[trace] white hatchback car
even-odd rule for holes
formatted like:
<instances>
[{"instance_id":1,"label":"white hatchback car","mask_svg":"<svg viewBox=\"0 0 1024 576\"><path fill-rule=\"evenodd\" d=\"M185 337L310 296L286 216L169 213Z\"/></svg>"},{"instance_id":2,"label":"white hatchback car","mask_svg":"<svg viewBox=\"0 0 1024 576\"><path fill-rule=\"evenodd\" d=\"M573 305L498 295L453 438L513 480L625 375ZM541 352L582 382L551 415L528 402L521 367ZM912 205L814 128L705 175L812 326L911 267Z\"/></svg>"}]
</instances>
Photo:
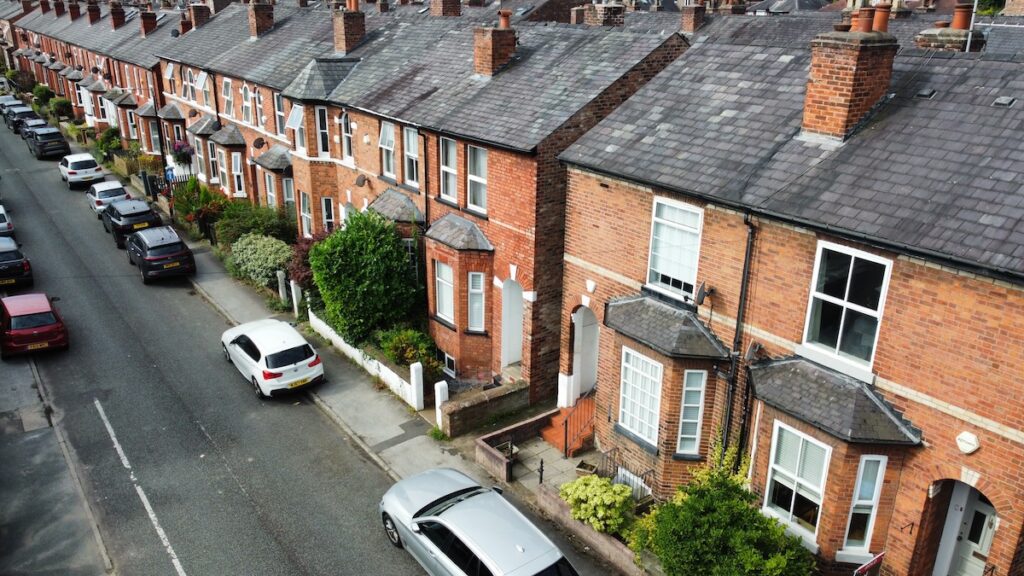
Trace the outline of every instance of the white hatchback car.
<instances>
[{"instance_id":1,"label":"white hatchback car","mask_svg":"<svg viewBox=\"0 0 1024 576\"><path fill-rule=\"evenodd\" d=\"M73 154L63 157L59 164L59 168L61 179L67 182L69 189L73 184L80 183L90 182L104 179L104 172L102 167L95 159L92 155L85 153Z\"/></svg>"},{"instance_id":2,"label":"white hatchback car","mask_svg":"<svg viewBox=\"0 0 1024 576\"><path fill-rule=\"evenodd\" d=\"M324 378L323 363L315 350L291 324L275 319L264 319L243 324L226 330L221 339L223 352L226 360L232 363L253 386L257 397L263 398L305 386L322 382Z\"/></svg>"},{"instance_id":3,"label":"white hatchback car","mask_svg":"<svg viewBox=\"0 0 1024 576\"><path fill-rule=\"evenodd\" d=\"M97 215L97 219L101 219L103 211L107 205L115 201L131 199L129 192L117 181L105 181L92 185L86 193L87 200L90 207Z\"/></svg>"}]
</instances>

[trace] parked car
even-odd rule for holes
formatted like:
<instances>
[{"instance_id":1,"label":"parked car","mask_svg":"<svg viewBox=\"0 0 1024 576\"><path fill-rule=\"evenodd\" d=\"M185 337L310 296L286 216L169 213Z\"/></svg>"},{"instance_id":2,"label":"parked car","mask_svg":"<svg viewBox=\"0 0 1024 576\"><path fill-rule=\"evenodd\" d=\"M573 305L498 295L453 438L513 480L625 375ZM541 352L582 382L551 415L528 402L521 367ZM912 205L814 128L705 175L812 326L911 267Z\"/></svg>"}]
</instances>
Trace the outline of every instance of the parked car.
<instances>
[{"instance_id":1,"label":"parked car","mask_svg":"<svg viewBox=\"0 0 1024 576\"><path fill-rule=\"evenodd\" d=\"M71 150L69 145L61 132L57 128L48 126L38 128L30 129L23 128L22 132L25 136L26 144L30 152L38 159L50 156L69 154Z\"/></svg>"},{"instance_id":2,"label":"parked car","mask_svg":"<svg viewBox=\"0 0 1024 576\"><path fill-rule=\"evenodd\" d=\"M100 165L90 154L84 153L66 155L61 161L58 166L62 180L66 181L69 188L74 184L105 179L103 169Z\"/></svg>"},{"instance_id":3,"label":"parked car","mask_svg":"<svg viewBox=\"0 0 1024 576\"><path fill-rule=\"evenodd\" d=\"M196 269L193 253L171 226L164 226L143 230L132 234L126 241L126 251L129 264L138 266L143 283L148 284L152 279L173 276L194 274Z\"/></svg>"},{"instance_id":4,"label":"parked car","mask_svg":"<svg viewBox=\"0 0 1024 576\"><path fill-rule=\"evenodd\" d=\"M27 119L38 119L39 117L32 108L24 106L12 107L7 109L4 115L4 119L7 127L17 134L19 133L21 123Z\"/></svg>"},{"instance_id":5,"label":"parked car","mask_svg":"<svg viewBox=\"0 0 1024 576\"><path fill-rule=\"evenodd\" d=\"M276 319L264 319L243 324L227 330L221 335L222 350L226 360L234 365L253 386L258 398L273 396L304 386L322 382L324 378L324 369L319 355L294 327L287 323Z\"/></svg>"},{"instance_id":6,"label":"parked car","mask_svg":"<svg viewBox=\"0 0 1024 576\"><path fill-rule=\"evenodd\" d=\"M15 233L14 224L4 206L0 204L0 237L14 237Z\"/></svg>"},{"instance_id":7,"label":"parked car","mask_svg":"<svg viewBox=\"0 0 1024 576\"><path fill-rule=\"evenodd\" d=\"M121 200L131 200L129 192L118 181L104 181L91 186L86 193L87 200L90 207L96 214L98 219L102 219L102 213L110 203Z\"/></svg>"},{"instance_id":8,"label":"parked car","mask_svg":"<svg viewBox=\"0 0 1024 576\"><path fill-rule=\"evenodd\" d=\"M14 95L7 94L0 96L0 114L5 113L8 107L24 106L24 103Z\"/></svg>"},{"instance_id":9,"label":"parked car","mask_svg":"<svg viewBox=\"0 0 1024 576\"><path fill-rule=\"evenodd\" d=\"M117 247L123 249L126 237L134 232L146 228L162 226L163 222L159 214L152 210L148 203L142 200L120 200L108 204L101 215L104 228L107 232L112 234Z\"/></svg>"},{"instance_id":10,"label":"parked car","mask_svg":"<svg viewBox=\"0 0 1024 576\"><path fill-rule=\"evenodd\" d=\"M47 121L41 118L28 118L23 120L20 127L20 134L23 140L27 138L28 134L32 131L36 129L48 126Z\"/></svg>"},{"instance_id":11,"label":"parked car","mask_svg":"<svg viewBox=\"0 0 1024 576\"><path fill-rule=\"evenodd\" d=\"M0 299L0 358L5 359L12 355L52 348L69 348L69 339L65 324L53 304L59 298L48 298L45 294L33 293L8 297Z\"/></svg>"},{"instance_id":12,"label":"parked car","mask_svg":"<svg viewBox=\"0 0 1024 576\"><path fill-rule=\"evenodd\" d=\"M379 505L379 512L386 536L393 546L407 549L431 576L463 575L544 576L577 576L577 572L554 544L531 522L503 498L499 489L482 487L462 472L443 468L430 470L399 481L385 493Z\"/></svg>"},{"instance_id":13,"label":"parked car","mask_svg":"<svg viewBox=\"0 0 1024 576\"><path fill-rule=\"evenodd\" d=\"M18 85L13 81L5 77L0 77L0 92L9 93L7 94L13 93L18 91L19 89Z\"/></svg>"},{"instance_id":14,"label":"parked car","mask_svg":"<svg viewBox=\"0 0 1024 576\"><path fill-rule=\"evenodd\" d=\"M0 289L29 287L33 286L33 276L30 261L20 250L19 246L12 238L0 237Z\"/></svg>"}]
</instances>

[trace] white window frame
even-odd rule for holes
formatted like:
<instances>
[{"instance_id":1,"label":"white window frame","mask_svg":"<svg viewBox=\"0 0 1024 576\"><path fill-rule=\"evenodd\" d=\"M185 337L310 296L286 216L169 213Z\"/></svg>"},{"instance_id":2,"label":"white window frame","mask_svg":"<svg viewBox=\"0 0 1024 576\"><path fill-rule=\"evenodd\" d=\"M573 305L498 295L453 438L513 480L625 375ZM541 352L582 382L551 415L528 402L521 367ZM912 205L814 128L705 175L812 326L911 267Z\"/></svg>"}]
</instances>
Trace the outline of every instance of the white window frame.
<instances>
[{"instance_id":1,"label":"white window frame","mask_svg":"<svg viewBox=\"0 0 1024 576\"><path fill-rule=\"evenodd\" d=\"M184 140L184 137L182 127L180 124L173 124L173 128L174 142L179 142Z\"/></svg>"},{"instance_id":2,"label":"white window frame","mask_svg":"<svg viewBox=\"0 0 1024 576\"><path fill-rule=\"evenodd\" d=\"M294 218L295 197L294 196L294 178L282 178L282 203L285 208L289 210Z\"/></svg>"},{"instance_id":3,"label":"white window frame","mask_svg":"<svg viewBox=\"0 0 1024 576\"><path fill-rule=\"evenodd\" d=\"M196 82L203 94L204 101L204 105L209 107L212 103L209 87L209 76L207 72L201 70L196 80Z\"/></svg>"},{"instance_id":4,"label":"white window frame","mask_svg":"<svg viewBox=\"0 0 1024 576\"><path fill-rule=\"evenodd\" d=\"M317 136L317 153L319 157L330 157L330 142L329 121L327 108L322 106L315 106L315 116Z\"/></svg>"},{"instance_id":5,"label":"white window frame","mask_svg":"<svg viewBox=\"0 0 1024 576\"><path fill-rule=\"evenodd\" d=\"M157 153L162 153L162 145L160 139L159 121L155 120L149 120L148 123L150 152Z\"/></svg>"},{"instance_id":6,"label":"white window frame","mask_svg":"<svg viewBox=\"0 0 1024 576\"><path fill-rule=\"evenodd\" d=\"M472 210L485 214L487 211L487 173L488 149L471 145L467 145L467 207ZM482 175L472 173L472 162L471 160L474 150L482 151L483 157L484 171ZM482 187L482 198L478 197L474 200L474 184Z\"/></svg>"},{"instance_id":7,"label":"white window frame","mask_svg":"<svg viewBox=\"0 0 1024 576\"><path fill-rule=\"evenodd\" d=\"M277 206L277 200L275 187L274 174L269 171L264 171L264 182L266 194L267 206L273 208Z\"/></svg>"},{"instance_id":8,"label":"white window frame","mask_svg":"<svg viewBox=\"0 0 1024 576\"><path fill-rule=\"evenodd\" d=\"M279 92L273 94L273 102L275 118L275 130L276 134L283 136L286 134L285 124L286 122L286 118L284 110L284 102L283 95Z\"/></svg>"},{"instance_id":9,"label":"white window frame","mask_svg":"<svg viewBox=\"0 0 1024 576\"><path fill-rule=\"evenodd\" d=\"M353 147L353 136L350 116L348 112L344 112L341 119L342 143L342 159L345 161L354 162Z\"/></svg>"},{"instance_id":10,"label":"white window frame","mask_svg":"<svg viewBox=\"0 0 1024 576\"><path fill-rule=\"evenodd\" d=\"M221 160L218 156L218 152L213 141L208 140L206 144L208 148L210 164L211 164L210 171L210 175L211 183L215 182L224 182L219 178L220 173L218 168L223 165Z\"/></svg>"},{"instance_id":11,"label":"white window frame","mask_svg":"<svg viewBox=\"0 0 1024 576\"><path fill-rule=\"evenodd\" d=\"M245 195L244 176L244 168L245 164L241 152L232 152L231 155L232 179L233 191L235 196L240 197Z\"/></svg>"},{"instance_id":12,"label":"white window frame","mask_svg":"<svg viewBox=\"0 0 1024 576\"><path fill-rule=\"evenodd\" d=\"M689 204L661 197L655 197L653 202L651 215L652 221L648 246L649 250L647 267L645 273L645 287L675 299L687 302L692 302L696 285L703 228L703 210ZM662 283L653 282L651 278L655 255L655 230L659 224L695 235L695 251L692 255L692 266L693 272L690 278L678 278L684 285L677 291L673 288ZM697 216L698 221L696 229L657 217L658 205L663 205L688 212ZM685 291L685 284L692 286L690 291Z\"/></svg>"},{"instance_id":13,"label":"white window frame","mask_svg":"<svg viewBox=\"0 0 1024 576\"><path fill-rule=\"evenodd\" d=\"M187 91L188 95L188 100L192 102L196 102L195 80L195 76L192 70L188 68L187 73L187 82L185 87Z\"/></svg>"},{"instance_id":14,"label":"white window frame","mask_svg":"<svg viewBox=\"0 0 1024 576\"><path fill-rule=\"evenodd\" d=\"M229 185L230 180L228 175L227 156L225 150L218 148L216 152L218 164L218 172L220 185L226 190Z\"/></svg>"},{"instance_id":15,"label":"white window frame","mask_svg":"<svg viewBox=\"0 0 1024 576\"><path fill-rule=\"evenodd\" d=\"M870 548L873 532L878 514L878 508L887 466L887 455L862 455L860 461L857 473L857 479L854 490L845 532L843 548L837 552L837 560L858 562L862 563L871 557ZM865 540L862 546L851 546L848 541L850 525L855 511L859 507L870 507L869 517L865 533ZM858 499L864 478L865 464L870 461L875 461L879 463L876 475L873 493L869 499L864 500ZM840 560L840 556L845 556L845 560Z\"/></svg>"},{"instance_id":16,"label":"white window frame","mask_svg":"<svg viewBox=\"0 0 1024 576\"><path fill-rule=\"evenodd\" d=\"M435 285L435 312L436 316L454 325L454 279L453 268L449 265L434 259ZM447 292L443 301L446 306L442 306L442 288L447 288ZM447 269L447 278L442 277L441 271Z\"/></svg>"},{"instance_id":17,"label":"white window frame","mask_svg":"<svg viewBox=\"0 0 1024 576\"><path fill-rule=\"evenodd\" d=\"M312 216L311 199L309 193L304 192L300 192L300 209L301 231L304 237L308 238L312 237Z\"/></svg>"},{"instance_id":18,"label":"white window frame","mask_svg":"<svg viewBox=\"0 0 1024 576\"><path fill-rule=\"evenodd\" d=\"M854 248L826 241L818 241L814 267L810 283L802 341L795 351L800 355L858 379L867 382L872 382L874 377L871 371L877 351L878 339L882 324L892 270L892 261L888 259ZM861 259L885 266L877 311L873 310L817 292L816 287L825 250L841 253L851 257L851 269L856 259ZM842 334L847 310L851 310L877 319L870 360L866 361L839 352L838 347L842 342ZM814 302L815 298L843 307L844 313L840 325L836 349L831 349L822 344L809 341Z\"/></svg>"},{"instance_id":19,"label":"white window frame","mask_svg":"<svg viewBox=\"0 0 1024 576\"><path fill-rule=\"evenodd\" d=\"M707 371L701 370L684 370L680 401L680 420L677 439L676 454L699 454L705 402L704 403L707 385ZM693 390L689 385L689 378L691 374L697 374L701 376L699 391L699 398L696 404L697 410L697 419L684 419L685 408L694 406L694 404L688 404L686 400L686 393ZM696 429L694 434L683 435L683 424L687 422L696 422ZM682 445L684 438L694 440L694 449L683 450Z\"/></svg>"},{"instance_id":20,"label":"white window frame","mask_svg":"<svg viewBox=\"0 0 1024 576\"><path fill-rule=\"evenodd\" d=\"M205 144L198 138L194 138L194 145L193 145L195 154L194 157L197 164L197 175L206 180L206 166L205 157L206 155L204 151Z\"/></svg>"},{"instance_id":21,"label":"white window frame","mask_svg":"<svg viewBox=\"0 0 1024 576\"><path fill-rule=\"evenodd\" d=\"M410 127L403 127L403 174L404 182L408 185L415 188L419 188L419 161L418 130Z\"/></svg>"},{"instance_id":22,"label":"white window frame","mask_svg":"<svg viewBox=\"0 0 1024 576\"><path fill-rule=\"evenodd\" d=\"M222 81L223 112L223 114L228 117L233 117L233 104L232 81L228 78L224 78Z\"/></svg>"},{"instance_id":23,"label":"white window frame","mask_svg":"<svg viewBox=\"0 0 1024 576\"><path fill-rule=\"evenodd\" d=\"M456 141L452 139L443 137L439 139L439 160L441 174L440 191L440 197L457 204L458 200L458 145ZM446 149L450 145L451 154L449 159L450 165L445 162L447 156ZM447 184L451 175L451 185Z\"/></svg>"},{"instance_id":24,"label":"white window frame","mask_svg":"<svg viewBox=\"0 0 1024 576\"><path fill-rule=\"evenodd\" d=\"M321 209L323 229L324 231L329 233L334 231L336 224L335 213L334 209L333 198L329 197L321 197Z\"/></svg>"},{"instance_id":25,"label":"white window frame","mask_svg":"<svg viewBox=\"0 0 1024 576\"><path fill-rule=\"evenodd\" d=\"M469 272L467 278L467 329L472 331L483 332L485 329L485 274L481 272ZM479 318L474 318L474 301L478 301ZM479 288L474 288L474 279L478 279Z\"/></svg>"},{"instance_id":26,"label":"white window frame","mask_svg":"<svg viewBox=\"0 0 1024 576\"><path fill-rule=\"evenodd\" d=\"M379 147L381 151L381 172L385 177L396 178L395 156L394 152L395 140L395 127L393 123L386 121L382 121L381 124L379 138Z\"/></svg>"},{"instance_id":27,"label":"white window frame","mask_svg":"<svg viewBox=\"0 0 1024 576\"><path fill-rule=\"evenodd\" d=\"M129 130L129 137L132 139L137 139L138 137L137 129L136 125L135 114L133 110L126 110L127 125Z\"/></svg>"},{"instance_id":28,"label":"white window frame","mask_svg":"<svg viewBox=\"0 0 1024 576\"><path fill-rule=\"evenodd\" d=\"M131 70L128 64L124 64L124 75L122 79L124 84L125 89L129 91L134 91L132 83L132 77Z\"/></svg>"},{"instance_id":29,"label":"white window frame","mask_svg":"<svg viewBox=\"0 0 1024 576\"><path fill-rule=\"evenodd\" d=\"M293 104L287 120L286 127L295 131L294 137L296 150L305 153L306 147L304 123L304 109L302 105L298 104Z\"/></svg>"},{"instance_id":30,"label":"white window frame","mask_svg":"<svg viewBox=\"0 0 1024 576\"><path fill-rule=\"evenodd\" d=\"M261 92L257 86L252 90L253 96L254 122L257 127L262 128L264 127L264 116L262 112L263 108L263 100Z\"/></svg>"},{"instance_id":31,"label":"white window frame","mask_svg":"<svg viewBox=\"0 0 1024 576\"><path fill-rule=\"evenodd\" d=\"M619 410L617 420L618 425L652 446L657 446L660 415L661 391L664 373L663 365L631 348L623 346L621 357ZM649 378L653 381L655 393L648 396L656 396L651 414L653 421L646 423L639 413L634 416L639 423L648 426L653 433L653 437L649 432L643 431L624 421L627 409L635 405L642 409L646 404L629 395L635 386L632 380L627 381L627 372L639 378ZM639 361L647 364L656 372L656 377L647 374L632 363L627 363L627 357L634 357ZM643 387L636 389L640 393L644 393Z\"/></svg>"},{"instance_id":32,"label":"white window frame","mask_svg":"<svg viewBox=\"0 0 1024 576\"><path fill-rule=\"evenodd\" d=\"M441 351L441 353L443 356L443 364L442 371L449 376L454 378L457 372L456 367L456 359L449 354L445 352Z\"/></svg>"},{"instance_id":33,"label":"white window frame","mask_svg":"<svg viewBox=\"0 0 1024 576\"><path fill-rule=\"evenodd\" d=\"M779 520L790 534L800 537L805 547L816 554L819 549L815 539L822 524L822 513L824 506L828 473L831 457L832 447L775 419L772 432L767 474L765 482L764 499L762 505L762 512ZM799 437L801 443L797 458L797 467L802 458L804 444L809 442L825 450L824 465L821 475L822 480L820 487L815 487L820 494L818 519L813 533L792 519L792 511L787 515L781 513L770 507L771 485L776 472L775 465L777 442L779 430L784 430ZM794 500L798 489L797 485L802 483L799 478L794 477L793 483ZM788 476L797 476L782 469L779 473Z\"/></svg>"},{"instance_id":34,"label":"white window frame","mask_svg":"<svg viewBox=\"0 0 1024 576\"><path fill-rule=\"evenodd\" d=\"M164 79L168 81L168 92L172 94L176 94L176 84L174 76L175 63L168 63L164 70Z\"/></svg>"},{"instance_id":35,"label":"white window frame","mask_svg":"<svg viewBox=\"0 0 1024 576\"><path fill-rule=\"evenodd\" d=\"M248 86L243 84L244 85L240 88L241 110L241 118L242 122L251 125L253 124L252 117L252 99L251 92Z\"/></svg>"}]
</instances>

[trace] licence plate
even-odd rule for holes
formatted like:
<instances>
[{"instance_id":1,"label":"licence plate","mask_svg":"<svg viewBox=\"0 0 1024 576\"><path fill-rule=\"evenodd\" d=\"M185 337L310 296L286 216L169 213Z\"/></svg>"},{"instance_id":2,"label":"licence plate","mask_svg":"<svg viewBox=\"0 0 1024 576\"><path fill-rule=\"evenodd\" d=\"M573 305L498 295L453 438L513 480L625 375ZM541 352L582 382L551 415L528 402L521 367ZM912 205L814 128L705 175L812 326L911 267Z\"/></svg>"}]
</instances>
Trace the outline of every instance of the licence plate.
<instances>
[{"instance_id":1,"label":"licence plate","mask_svg":"<svg viewBox=\"0 0 1024 576\"><path fill-rule=\"evenodd\" d=\"M295 388L303 385L309 382L309 379L303 379L291 383L289 384L289 388Z\"/></svg>"},{"instance_id":2,"label":"licence plate","mask_svg":"<svg viewBox=\"0 0 1024 576\"><path fill-rule=\"evenodd\" d=\"M96 177L94 176L84 176L83 175L82 180L90 180Z\"/></svg>"},{"instance_id":3,"label":"licence plate","mask_svg":"<svg viewBox=\"0 0 1024 576\"><path fill-rule=\"evenodd\" d=\"M140 229L145 228L149 226L149 224L144 222L144 223L133 224L133 229Z\"/></svg>"},{"instance_id":4,"label":"licence plate","mask_svg":"<svg viewBox=\"0 0 1024 576\"><path fill-rule=\"evenodd\" d=\"M165 264L164 263L163 268L172 268L180 266L180 262L173 262L171 263Z\"/></svg>"},{"instance_id":5,"label":"licence plate","mask_svg":"<svg viewBox=\"0 0 1024 576\"><path fill-rule=\"evenodd\" d=\"M0 285L7 285L14 284L16 280L12 279L3 279L1 280L0 281Z\"/></svg>"},{"instance_id":6,"label":"licence plate","mask_svg":"<svg viewBox=\"0 0 1024 576\"><path fill-rule=\"evenodd\" d=\"M47 348L49 344L45 342L44 343L40 343L32 344L28 345L27 348L29 350L33 350L38 349Z\"/></svg>"}]
</instances>

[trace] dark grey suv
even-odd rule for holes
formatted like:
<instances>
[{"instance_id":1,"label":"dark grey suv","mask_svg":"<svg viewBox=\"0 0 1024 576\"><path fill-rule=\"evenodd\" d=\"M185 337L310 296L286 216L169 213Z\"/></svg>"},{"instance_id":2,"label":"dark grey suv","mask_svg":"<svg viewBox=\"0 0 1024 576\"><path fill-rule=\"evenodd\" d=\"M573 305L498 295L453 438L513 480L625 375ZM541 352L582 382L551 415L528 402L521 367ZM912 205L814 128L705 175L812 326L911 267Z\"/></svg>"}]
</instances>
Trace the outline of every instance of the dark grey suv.
<instances>
[{"instance_id":1,"label":"dark grey suv","mask_svg":"<svg viewBox=\"0 0 1024 576\"><path fill-rule=\"evenodd\" d=\"M44 128L37 128L27 132L26 139L26 144L30 152L38 159L45 157L59 155L61 156L70 154L70 149L69 145L59 130L54 127L46 127Z\"/></svg>"},{"instance_id":2,"label":"dark grey suv","mask_svg":"<svg viewBox=\"0 0 1024 576\"><path fill-rule=\"evenodd\" d=\"M109 204L103 212L102 220L105 231L113 235L115 244L119 248L123 248L126 238L133 233L142 229L158 227L163 225L160 215L153 211L145 201L139 200L121 200Z\"/></svg>"},{"instance_id":3,"label":"dark grey suv","mask_svg":"<svg viewBox=\"0 0 1024 576\"><path fill-rule=\"evenodd\" d=\"M4 119L6 126L15 133L19 133L21 121L30 118L40 118L33 109L28 107L15 107L13 108L8 108L4 115Z\"/></svg>"},{"instance_id":4,"label":"dark grey suv","mask_svg":"<svg viewBox=\"0 0 1024 576\"><path fill-rule=\"evenodd\" d=\"M174 229L169 226L147 229L132 234L126 241L126 251L129 264L138 266L143 283L148 284L152 279L180 275L193 275L196 269L194 257L191 251L180 238Z\"/></svg>"},{"instance_id":5,"label":"dark grey suv","mask_svg":"<svg viewBox=\"0 0 1024 576\"><path fill-rule=\"evenodd\" d=\"M0 289L10 288L29 287L33 286L33 277L31 265L28 258L21 252L16 242L12 238L0 237Z\"/></svg>"}]
</instances>

